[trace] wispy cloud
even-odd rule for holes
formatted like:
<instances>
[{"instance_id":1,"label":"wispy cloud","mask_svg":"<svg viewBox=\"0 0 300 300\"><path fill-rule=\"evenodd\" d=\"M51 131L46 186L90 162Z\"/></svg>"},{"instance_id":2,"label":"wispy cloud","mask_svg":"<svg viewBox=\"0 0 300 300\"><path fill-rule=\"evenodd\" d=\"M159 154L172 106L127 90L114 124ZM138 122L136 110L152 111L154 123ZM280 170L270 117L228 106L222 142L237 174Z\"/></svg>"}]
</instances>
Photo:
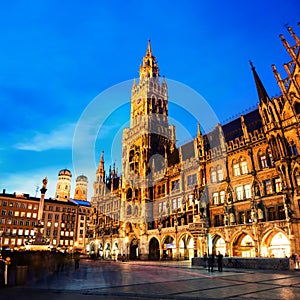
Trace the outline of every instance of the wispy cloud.
<instances>
[{"instance_id":1,"label":"wispy cloud","mask_svg":"<svg viewBox=\"0 0 300 300\"><path fill-rule=\"evenodd\" d=\"M35 151L38 152L53 149L72 149L72 142L75 128L76 124L74 123L68 123L70 124L65 124L54 130L48 133L43 133L39 132L35 133L32 137L29 136L26 141L15 144L13 147L19 150Z\"/></svg>"}]
</instances>

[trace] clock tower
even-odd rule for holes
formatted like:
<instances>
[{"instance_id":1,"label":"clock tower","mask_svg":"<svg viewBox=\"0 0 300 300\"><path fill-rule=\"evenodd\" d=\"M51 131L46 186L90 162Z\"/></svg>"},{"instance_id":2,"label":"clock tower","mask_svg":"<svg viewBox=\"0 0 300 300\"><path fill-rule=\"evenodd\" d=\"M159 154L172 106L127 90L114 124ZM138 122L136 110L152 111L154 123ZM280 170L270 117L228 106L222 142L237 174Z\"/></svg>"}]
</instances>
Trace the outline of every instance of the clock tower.
<instances>
[{"instance_id":1,"label":"clock tower","mask_svg":"<svg viewBox=\"0 0 300 300\"><path fill-rule=\"evenodd\" d=\"M156 174L163 174L167 163L167 157L174 151L176 142L175 127L169 125L168 118L168 90L165 78L160 81L158 64L155 57L152 52L150 41L148 41L148 45L146 53L142 60L139 72L139 80L134 79L131 96L131 105L130 128L124 128L122 144L123 149L122 160L122 172L123 176L122 189L121 219L124 225L124 233L127 237L129 232L139 237L151 224L153 220L153 186L158 179Z\"/></svg>"}]
</instances>

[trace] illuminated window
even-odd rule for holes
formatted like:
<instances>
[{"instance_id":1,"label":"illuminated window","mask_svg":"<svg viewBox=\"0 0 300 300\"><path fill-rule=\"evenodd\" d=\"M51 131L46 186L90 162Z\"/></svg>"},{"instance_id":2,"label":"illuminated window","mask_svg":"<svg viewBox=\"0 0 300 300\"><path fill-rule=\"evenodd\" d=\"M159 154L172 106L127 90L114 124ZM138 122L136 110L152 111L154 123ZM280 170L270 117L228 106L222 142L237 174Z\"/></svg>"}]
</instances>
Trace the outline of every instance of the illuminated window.
<instances>
[{"instance_id":1,"label":"illuminated window","mask_svg":"<svg viewBox=\"0 0 300 300\"><path fill-rule=\"evenodd\" d=\"M233 172L234 176L239 176L240 174L240 167L238 163L235 163L233 166Z\"/></svg>"},{"instance_id":2,"label":"illuminated window","mask_svg":"<svg viewBox=\"0 0 300 300\"><path fill-rule=\"evenodd\" d=\"M246 161L242 161L241 164L241 173L244 174L248 174L248 169L247 162Z\"/></svg>"},{"instance_id":3,"label":"illuminated window","mask_svg":"<svg viewBox=\"0 0 300 300\"><path fill-rule=\"evenodd\" d=\"M265 194L268 195L273 193L272 182L270 179L269 180L265 180L264 183Z\"/></svg>"},{"instance_id":4,"label":"illuminated window","mask_svg":"<svg viewBox=\"0 0 300 300\"><path fill-rule=\"evenodd\" d=\"M222 181L224 179L223 174L223 170L220 168L218 168L217 173L218 181Z\"/></svg>"},{"instance_id":5,"label":"illuminated window","mask_svg":"<svg viewBox=\"0 0 300 300\"><path fill-rule=\"evenodd\" d=\"M188 186L197 184L197 174L193 174L191 176L190 174L187 178L188 184Z\"/></svg>"},{"instance_id":6,"label":"illuminated window","mask_svg":"<svg viewBox=\"0 0 300 300\"><path fill-rule=\"evenodd\" d=\"M245 195L246 199L252 198L250 197L252 196L251 189L251 185L249 184L244 186Z\"/></svg>"},{"instance_id":7,"label":"illuminated window","mask_svg":"<svg viewBox=\"0 0 300 300\"><path fill-rule=\"evenodd\" d=\"M224 203L225 197L225 191L220 191L220 203Z\"/></svg>"},{"instance_id":8,"label":"illuminated window","mask_svg":"<svg viewBox=\"0 0 300 300\"><path fill-rule=\"evenodd\" d=\"M275 178L274 181L275 188L275 192L281 192L282 189L282 185L281 178Z\"/></svg>"},{"instance_id":9,"label":"illuminated window","mask_svg":"<svg viewBox=\"0 0 300 300\"><path fill-rule=\"evenodd\" d=\"M214 192L212 195L213 199L213 203L216 205L219 204L219 193L218 192Z\"/></svg>"},{"instance_id":10,"label":"illuminated window","mask_svg":"<svg viewBox=\"0 0 300 300\"><path fill-rule=\"evenodd\" d=\"M171 182L171 187L172 191L179 190L180 186L180 180L178 179Z\"/></svg>"},{"instance_id":11,"label":"illuminated window","mask_svg":"<svg viewBox=\"0 0 300 300\"><path fill-rule=\"evenodd\" d=\"M217 181L217 174L215 170L212 170L211 173L211 181L212 183L216 183Z\"/></svg>"},{"instance_id":12,"label":"illuminated window","mask_svg":"<svg viewBox=\"0 0 300 300\"><path fill-rule=\"evenodd\" d=\"M238 200L243 200L244 198L244 191L243 186L240 186L236 188L237 201Z\"/></svg>"}]
</instances>

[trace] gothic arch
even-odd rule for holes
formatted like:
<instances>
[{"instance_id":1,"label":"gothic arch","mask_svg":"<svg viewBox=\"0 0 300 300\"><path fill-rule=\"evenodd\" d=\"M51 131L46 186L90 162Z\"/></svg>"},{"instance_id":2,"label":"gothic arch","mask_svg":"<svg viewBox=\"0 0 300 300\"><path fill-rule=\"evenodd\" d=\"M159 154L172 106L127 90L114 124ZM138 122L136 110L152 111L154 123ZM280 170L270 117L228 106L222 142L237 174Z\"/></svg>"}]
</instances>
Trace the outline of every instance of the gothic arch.
<instances>
[{"instance_id":1,"label":"gothic arch","mask_svg":"<svg viewBox=\"0 0 300 300\"><path fill-rule=\"evenodd\" d=\"M275 160L276 160L280 157L279 148L278 150L278 145L274 136L272 134L270 141L271 147L273 151L274 156L273 154Z\"/></svg>"},{"instance_id":2,"label":"gothic arch","mask_svg":"<svg viewBox=\"0 0 300 300\"><path fill-rule=\"evenodd\" d=\"M137 260L139 256L139 252L138 248L139 246L138 239L135 237L133 237L130 242L129 245L129 259L132 260Z\"/></svg>"},{"instance_id":3,"label":"gothic arch","mask_svg":"<svg viewBox=\"0 0 300 300\"><path fill-rule=\"evenodd\" d=\"M128 207L127 208L126 212L127 216L133 215L132 214L132 206L130 204L126 206Z\"/></svg>"},{"instance_id":4,"label":"gothic arch","mask_svg":"<svg viewBox=\"0 0 300 300\"><path fill-rule=\"evenodd\" d=\"M128 200L132 199L132 191L131 187L129 187L126 194L126 199Z\"/></svg>"},{"instance_id":5,"label":"gothic arch","mask_svg":"<svg viewBox=\"0 0 300 300\"><path fill-rule=\"evenodd\" d=\"M289 257L291 253L290 252L290 242L287 234L282 230L278 228L275 229L273 228L268 230L262 235L261 246L261 256L266 257Z\"/></svg>"},{"instance_id":6,"label":"gothic arch","mask_svg":"<svg viewBox=\"0 0 300 300\"><path fill-rule=\"evenodd\" d=\"M263 109L263 113L264 119L266 124L269 123L269 118L268 113L266 108Z\"/></svg>"},{"instance_id":7,"label":"gothic arch","mask_svg":"<svg viewBox=\"0 0 300 300\"><path fill-rule=\"evenodd\" d=\"M283 157L285 156L285 150L284 143L282 138L278 133L277 138L277 143L279 146L279 147L281 154L280 156Z\"/></svg>"},{"instance_id":8,"label":"gothic arch","mask_svg":"<svg viewBox=\"0 0 300 300\"><path fill-rule=\"evenodd\" d=\"M214 251L217 255L218 253L218 251L225 256L227 249L226 250L226 245L225 238L220 234L216 234L213 238L213 253Z\"/></svg>"},{"instance_id":9,"label":"gothic arch","mask_svg":"<svg viewBox=\"0 0 300 300\"><path fill-rule=\"evenodd\" d=\"M250 232L243 230L244 231L240 231L236 232L231 239L230 246L231 251L232 251L231 255L234 256L251 257L255 257L256 255L256 251L255 247L254 238L251 232Z\"/></svg>"},{"instance_id":10,"label":"gothic arch","mask_svg":"<svg viewBox=\"0 0 300 300\"><path fill-rule=\"evenodd\" d=\"M158 239L156 237L152 237L149 242L149 255L148 259L151 260L159 260L160 258L160 245Z\"/></svg>"},{"instance_id":11,"label":"gothic arch","mask_svg":"<svg viewBox=\"0 0 300 300\"><path fill-rule=\"evenodd\" d=\"M193 253L194 247L194 240L193 236L189 233L182 233L178 238L178 258L179 260L184 259L190 259L195 254Z\"/></svg>"},{"instance_id":12,"label":"gothic arch","mask_svg":"<svg viewBox=\"0 0 300 300\"><path fill-rule=\"evenodd\" d=\"M164 236L162 242L163 251L162 258L164 260L170 259L170 261L173 257L174 248L175 250L176 248L176 240L171 234L167 234L169 235Z\"/></svg>"}]
</instances>

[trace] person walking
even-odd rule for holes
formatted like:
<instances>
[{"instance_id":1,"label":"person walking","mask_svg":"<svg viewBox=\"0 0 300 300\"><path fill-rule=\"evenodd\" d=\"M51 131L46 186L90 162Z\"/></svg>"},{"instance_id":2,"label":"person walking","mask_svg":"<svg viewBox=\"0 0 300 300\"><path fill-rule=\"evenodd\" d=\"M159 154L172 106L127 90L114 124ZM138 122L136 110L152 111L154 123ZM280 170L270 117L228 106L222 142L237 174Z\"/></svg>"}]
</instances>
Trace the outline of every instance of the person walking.
<instances>
[{"instance_id":1,"label":"person walking","mask_svg":"<svg viewBox=\"0 0 300 300\"><path fill-rule=\"evenodd\" d=\"M75 270L79 268L80 254L80 252L76 250L76 252L74 254Z\"/></svg>"},{"instance_id":2,"label":"person walking","mask_svg":"<svg viewBox=\"0 0 300 300\"><path fill-rule=\"evenodd\" d=\"M215 257L213 252L212 254L208 256L208 271L210 272L214 272L213 270L215 261Z\"/></svg>"},{"instance_id":3,"label":"person walking","mask_svg":"<svg viewBox=\"0 0 300 300\"><path fill-rule=\"evenodd\" d=\"M206 270L207 267L207 258L208 260L207 252L204 252L203 259L203 265Z\"/></svg>"},{"instance_id":4,"label":"person walking","mask_svg":"<svg viewBox=\"0 0 300 300\"><path fill-rule=\"evenodd\" d=\"M223 254L220 253L220 251L218 251L217 259L218 271L221 272L222 272L223 268L222 269L223 265Z\"/></svg>"}]
</instances>

